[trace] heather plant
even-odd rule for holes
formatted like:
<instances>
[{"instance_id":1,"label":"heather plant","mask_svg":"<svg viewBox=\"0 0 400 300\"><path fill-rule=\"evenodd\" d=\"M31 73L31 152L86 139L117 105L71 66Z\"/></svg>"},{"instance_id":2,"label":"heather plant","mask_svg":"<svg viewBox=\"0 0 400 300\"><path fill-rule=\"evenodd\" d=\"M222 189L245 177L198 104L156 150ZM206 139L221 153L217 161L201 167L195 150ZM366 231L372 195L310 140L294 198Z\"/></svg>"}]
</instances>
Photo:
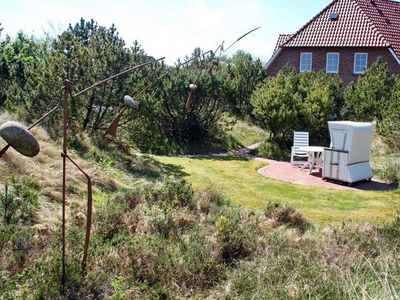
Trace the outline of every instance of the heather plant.
<instances>
[{"instance_id":1,"label":"heather plant","mask_svg":"<svg viewBox=\"0 0 400 300\"><path fill-rule=\"evenodd\" d=\"M40 186L35 179L25 177L11 176L4 185L4 192L0 196L0 209L2 213L3 220L6 224L29 223L33 221L39 204L38 201L38 191L40 190Z\"/></svg>"},{"instance_id":2,"label":"heather plant","mask_svg":"<svg viewBox=\"0 0 400 300\"><path fill-rule=\"evenodd\" d=\"M290 227L296 228L302 233L308 230L311 226L310 221L299 212L292 207L278 203L270 202L265 210L265 216L273 221L277 226L286 225Z\"/></svg>"},{"instance_id":3,"label":"heather plant","mask_svg":"<svg viewBox=\"0 0 400 300\"><path fill-rule=\"evenodd\" d=\"M395 298L400 294L396 283L399 279L398 264L388 263L394 261L398 254L400 240L398 220L382 225L344 223L340 226L312 227L310 223L301 213L286 205L273 203L267 206L264 212L249 212L232 205L218 192L214 190L194 193L190 185L180 180L169 178L167 183L156 183L130 189L122 189L115 195L108 194L106 201L96 204L94 225L89 258L87 279L84 284L80 284L80 248L85 230L73 221L68 230L68 248L66 298L136 298L140 299L157 298L211 298L215 299L251 297L288 298L320 297L349 299L360 298ZM60 259L57 245L60 240L59 232L45 251L37 251L38 247L43 247L41 239L35 238L36 230L8 225L0 228L0 261L1 265L0 296L7 298L32 295L44 298L60 298L59 280L60 272Z\"/></svg>"}]
</instances>

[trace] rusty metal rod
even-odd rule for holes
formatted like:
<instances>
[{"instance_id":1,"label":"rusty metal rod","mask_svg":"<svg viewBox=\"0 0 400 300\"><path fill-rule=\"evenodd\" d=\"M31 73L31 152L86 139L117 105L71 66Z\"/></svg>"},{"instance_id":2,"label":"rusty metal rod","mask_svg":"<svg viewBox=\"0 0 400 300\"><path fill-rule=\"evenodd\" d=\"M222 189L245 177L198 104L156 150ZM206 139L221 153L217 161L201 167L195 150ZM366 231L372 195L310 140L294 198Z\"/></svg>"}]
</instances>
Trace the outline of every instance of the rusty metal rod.
<instances>
[{"instance_id":1,"label":"rusty metal rod","mask_svg":"<svg viewBox=\"0 0 400 300\"><path fill-rule=\"evenodd\" d=\"M243 38L248 35L257 30L261 28L262 27L257 27L253 29L246 33L241 36L235 41L225 49L221 50L224 52L227 52L229 49Z\"/></svg>"},{"instance_id":2,"label":"rusty metal rod","mask_svg":"<svg viewBox=\"0 0 400 300\"><path fill-rule=\"evenodd\" d=\"M66 156L68 155L67 151L68 145L68 125L69 121L68 104L68 96L70 92L71 88L71 84L69 80L64 80L63 108L63 143L62 158L63 162L62 181L62 291L65 292L66 270L66 219L65 215L66 209Z\"/></svg>"},{"instance_id":3,"label":"rusty metal rod","mask_svg":"<svg viewBox=\"0 0 400 300\"><path fill-rule=\"evenodd\" d=\"M147 65L153 64L155 62L151 61L153 62L147 62L137 65L136 65L121 72L117 74L111 76L92 85L77 93L71 96L76 97L77 97L89 91L95 87L100 85L108 81L118 77L120 76L136 69L138 69ZM156 60L157 61L165 59L165 57L163 57Z\"/></svg>"},{"instance_id":4,"label":"rusty metal rod","mask_svg":"<svg viewBox=\"0 0 400 300\"><path fill-rule=\"evenodd\" d=\"M10 146L8 143L0 152L0 157L2 157L5 153L10 147Z\"/></svg>"},{"instance_id":5,"label":"rusty metal rod","mask_svg":"<svg viewBox=\"0 0 400 300\"><path fill-rule=\"evenodd\" d=\"M86 230L85 241L83 249L82 268L82 276L84 277L86 274L87 259L88 255L88 250L90 242L91 227L92 217L92 198L93 200L92 191L92 181L90 176L68 155L65 155L68 160L86 177L87 183L87 202L86 225Z\"/></svg>"},{"instance_id":6,"label":"rusty metal rod","mask_svg":"<svg viewBox=\"0 0 400 300\"><path fill-rule=\"evenodd\" d=\"M147 86L136 94L133 98L136 100L143 95L146 91L157 83L163 78L175 70L179 68L184 65L185 65L194 60L199 58L201 56L199 55L198 55L179 64L172 69L168 70L165 72L160 76L156 78L156 80L147 85ZM126 109L126 107L124 107L113 119L109 126L106 130L106 133L112 135L110 136L116 137L117 129L119 125L120 120L122 117Z\"/></svg>"},{"instance_id":7,"label":"rusty metal rod","mask_svg":"<svg viewBox=\"0 0 400 300\"><path fill-rule=\"evenodd\" d=\"M58 104L51 110L41 117L35 122L27 128L29 130L36 126L37 125L50 115L57 110L61 106L60 103Z\"/></svg>"}]
</instances>

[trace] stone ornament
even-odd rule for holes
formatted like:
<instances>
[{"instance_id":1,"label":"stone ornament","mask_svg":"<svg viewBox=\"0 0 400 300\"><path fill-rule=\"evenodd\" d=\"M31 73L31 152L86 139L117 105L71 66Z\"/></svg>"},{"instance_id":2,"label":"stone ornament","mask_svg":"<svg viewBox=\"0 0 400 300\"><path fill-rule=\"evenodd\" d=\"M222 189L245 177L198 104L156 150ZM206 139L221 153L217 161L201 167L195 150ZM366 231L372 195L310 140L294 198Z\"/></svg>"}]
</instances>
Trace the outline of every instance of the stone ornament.
<instances>
[{"instance_id":1,"label":"stone ornament","mask_svg":"<svg viewBox=\"0 0 400 300\"><path fill-rule=\"evenodd\" d=\"M138 108L138 104L137 103L133 98L128 95L125 95L124 98L124 104L129 107L136 108Z\"/></svg>"},{"instance_id":2,"label":"stone ornament","mask_svg":"<svg viewBox=\"0 0 400 300\"><path fill-rule=\"evenodd\" d=\"M0 136L13 148L20 153L25 156L32 157L36 156L40 152L40 147L38 142L31 133L30 131L20 124L12 121L8 121L0 126Z\"/></svg>"}]
</instances>

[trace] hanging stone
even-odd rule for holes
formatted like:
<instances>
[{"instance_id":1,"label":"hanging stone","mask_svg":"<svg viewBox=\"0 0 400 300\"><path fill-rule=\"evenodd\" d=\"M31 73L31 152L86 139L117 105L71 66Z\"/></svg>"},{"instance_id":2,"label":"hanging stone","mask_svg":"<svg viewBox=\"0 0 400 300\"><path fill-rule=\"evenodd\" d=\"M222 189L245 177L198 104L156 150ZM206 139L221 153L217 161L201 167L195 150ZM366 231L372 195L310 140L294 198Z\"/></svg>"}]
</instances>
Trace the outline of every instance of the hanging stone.
<instances>
[{"instance_id":1,"label":"hanging stone","mask_svg":"<svg viewBox=\"0 0 400 300\"><path fill-rule=\"evenodd\" d=\"M39 144L32 134L24 127L18 123L12 121L8 121L0 126L0 136L13 148L20 153L25 156L32 157L36 156L39 152L40 148Z\"/></svg>"},{"instance_id":2,"label":"hanging stone","mask_svg":"<svg viewBox=\"0 0 400 300\"><path fill-rule=\"evenodd\" d=\"M133 108L138 108L138 104L137 103L133 98L128 95L125 95L124 97L124 101L125 105Z\"/></svg>"},{"instance_id":3,"label":"hanging stone","mask_svg":"<svg viewBox=\"0 0 400 300\"><path fill-rule=\"evenodd\" d=\"M193 84L189 84L189 89L192 91L196 90L198 88L197 85Z\"/></svg>"},{"instance_id":4,"label":"hanging stone","mask_svg":"<svg viewBox=\"0 0 400 300\"><path fill-rule=\"evenodd\" d=\"M211 62L213 66L214 65L218 66L219 65L219 61L217 59L213 59Z\"/></svg>"}]
</instances>

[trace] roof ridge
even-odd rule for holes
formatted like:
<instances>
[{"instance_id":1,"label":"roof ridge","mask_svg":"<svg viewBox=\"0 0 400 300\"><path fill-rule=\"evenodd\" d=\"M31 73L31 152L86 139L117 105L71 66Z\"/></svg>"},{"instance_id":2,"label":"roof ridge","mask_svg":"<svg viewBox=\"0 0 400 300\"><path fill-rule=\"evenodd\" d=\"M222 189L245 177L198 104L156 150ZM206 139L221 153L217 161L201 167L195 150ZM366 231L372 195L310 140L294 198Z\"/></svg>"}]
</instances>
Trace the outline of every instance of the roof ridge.
<instances>
[{"instance_id":1,"label":"roof ridge","mask_svg":"<svg viewBox=\"0 0 400 300\"><path fill-rule=\"evenodd\" d=\"M334 4L341 0L334 0L326 6L316 15L311 19L297 31L286 41L280 46L284 46L288 43L302 31L310 24L322 14Z\"/></svg>"}]
</instances>

